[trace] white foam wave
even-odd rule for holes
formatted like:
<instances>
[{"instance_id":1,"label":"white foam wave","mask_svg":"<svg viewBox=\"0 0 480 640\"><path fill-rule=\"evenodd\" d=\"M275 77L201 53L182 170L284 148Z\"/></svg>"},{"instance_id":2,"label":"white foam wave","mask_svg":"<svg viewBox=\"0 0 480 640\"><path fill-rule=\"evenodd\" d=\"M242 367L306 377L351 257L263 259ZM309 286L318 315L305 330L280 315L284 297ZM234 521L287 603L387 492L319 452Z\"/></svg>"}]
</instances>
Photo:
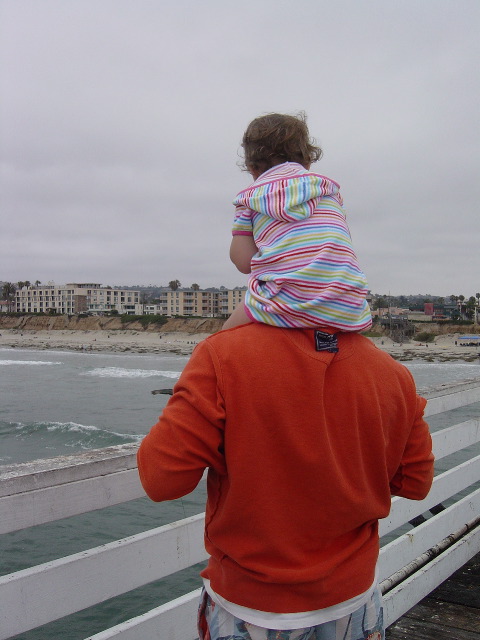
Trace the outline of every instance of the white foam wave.
<instances>
[{"instance_id":1,"label":"white foam wave","mask_svg":"<svg viewBox=\"0 0 480 640\"><path fill-rule=\"evenodd\" d=\"M128 369L116 367L104 367L100 368L96 368L82 374L85 375L100 377L125 378L136 378L159 377L171 378L176 379L180 376L180 372L174 371L149 370L141 369Z\"/></svg>"},{"instance_id":2,"label":"white foam wave","mask_svg":"<svg viewBox=\"0 0 480 640\"><path fill-rule=\"evenodd\" d=\"M57 431L67 433L77 432L78 433L90 433L97 432L100 434L107 436L115 436L121 438L130 440L133 439L142 439L143 435L122 433L106 430L93 425L84 425L73 422L62 423L64 422L51 422L49 423L37 423L40 427L46 424L47 431Z\"/></svg>"},{"instance_id":3,"label":"white foam wave","mask_svg":"<svg viewBox=\"0 0 480 640\"><path fill-rule=\"evenodd\" d=\"M24 360L26 361L16 360L0 360L0 366L17 365L58 365L62 364L61 362L41 361L32 361Z\"/></svg>"},{"instance_id":4,"label":"white foam wave","mask_svg":"<svg viewBox=\"0 0 480 640\"><path fill-rule=\"evenodd\" d=\"M42 422L30 423L14 422L16 423L0 422L0 437L11 434L18 438L29 438L37 434L41 435L49 431L52 435L68 437L76 433L74 444L80 444L84 443L90 445L100 442L108 441L114 438L129 442L136 441L140 441L144 436L140 434L121 433L92 425L85 425L73 422ZM72 446L65 442L64 442L64 446Z\"/></svg>"},{"instance_id":5,"label":"white foam wave","mask_svg":"<svg viewBox=\"0 0 480 640\"><path fill-rule=\"evenodd\" d=\"M47 431L54 431L58 430L63 431L71 431L75 432L86 431L101 431L98 427L91 425L83 425L78 423L70 422L66 423L58 422L47 423ZM44 423L38 423L41 424L46 424Z\"/></svg>"},{"instance_id":6,"label":"white foam wave","mask_svg":"<svg viewBox=\"0 0 480 640\"><path fill-rule=\"evenodd\" d=\"M476 362L454 362L451 361L447 362L433 362L435 363L427 362L408 362L402 363L410 369L440 370L451 371L457 370L462 371L469 368L474 369L474 368L480 370L480 363Z\"/></svg>"}]
</instances>

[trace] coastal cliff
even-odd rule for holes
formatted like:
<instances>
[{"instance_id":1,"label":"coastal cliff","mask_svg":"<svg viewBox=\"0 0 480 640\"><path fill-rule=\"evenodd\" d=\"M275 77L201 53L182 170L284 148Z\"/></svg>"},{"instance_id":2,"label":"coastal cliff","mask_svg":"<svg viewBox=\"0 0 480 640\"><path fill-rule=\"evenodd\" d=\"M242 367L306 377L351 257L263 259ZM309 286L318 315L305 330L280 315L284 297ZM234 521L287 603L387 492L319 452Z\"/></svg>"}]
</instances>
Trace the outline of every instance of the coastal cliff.
<instances>
[{"instance_id":1,"label":"coastal cliff","mask_svg":"<svg viewBox=\"0 0 480 640\"><path fill-rule=\"evenodd\" d=\"M59 330L82 331L117 331L122 330L142 332L157 332L197 334L195 333L210 334L220 330L225 320L218 318L170 318L163 324L152 323L145 325L137 320L124 322L119 316L70 316L64 315L50 316L28 315L21 316L4 314L0 314L0 329L16 329L28 331L52 331ZM422 323L414 323L420 332L434 333L440 335L466 333L479 333L480 329L479 325L463 326L452 324ZM388 334L388 331L377 328L378 335Z\"/></svg>"},{"instance_id":2,"label":"coastal cliff","mask_svg":"<svg viewBox=\"0 0 480 640\"><path fill-rule=\"evenodd\" d=\"M54 331L58 330L81 331L117 331L122 330L142 332L183 333L192 334L203 333L214 333L222 327L225 319L213 318L169 318L165 324L152 323L145 326L138 321L124 322L120 317L98 316L83 317L77 316L28 316L0 315L0 329L13 329L29 331Z\"/></svg>"}]
</instances>

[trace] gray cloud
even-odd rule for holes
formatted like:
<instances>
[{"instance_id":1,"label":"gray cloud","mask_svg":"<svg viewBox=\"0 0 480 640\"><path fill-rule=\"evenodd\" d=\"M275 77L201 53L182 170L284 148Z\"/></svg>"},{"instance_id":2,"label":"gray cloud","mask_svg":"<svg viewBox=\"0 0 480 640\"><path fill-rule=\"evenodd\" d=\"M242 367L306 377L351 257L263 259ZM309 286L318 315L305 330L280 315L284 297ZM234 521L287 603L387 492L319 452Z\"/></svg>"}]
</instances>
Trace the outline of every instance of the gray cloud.
<instances>
[{"instance_id":1,"label":"gray cloud","mask_svg":"<svg viewBox=\"0 0 480 640\"><path fill-rule=\"evenodd\" d=\"M4 1L0 3L1 264L0 280L94 281L106 284L164 284L176 277L184 284L236 286L246 281L228 261L233 196L249 182L237 166L239 142L249 120L264 112L306 110L311 131L326 153L315 169L340 182L355 246L373 292L473 295L480 287L477 243L480 236L478 170L478 34L480 6L476 0L408 0L400 4L380 0L296 3L268 0L237 3L214 0L153 3L145 0Z\"/></svg>"}]
</instances>

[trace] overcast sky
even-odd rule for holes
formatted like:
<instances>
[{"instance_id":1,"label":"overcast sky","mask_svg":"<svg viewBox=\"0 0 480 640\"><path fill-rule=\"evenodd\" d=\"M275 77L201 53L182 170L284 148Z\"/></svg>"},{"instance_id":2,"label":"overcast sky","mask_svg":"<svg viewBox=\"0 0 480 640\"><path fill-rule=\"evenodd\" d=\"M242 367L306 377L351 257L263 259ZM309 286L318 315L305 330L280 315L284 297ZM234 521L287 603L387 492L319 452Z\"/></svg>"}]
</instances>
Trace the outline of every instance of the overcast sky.
<instances>
[{"instance_id":1,"label":"overcast sky","mask_svg":"<svg viewBox=\"0 0 480 640\"><path fill-rule=\"evenodd\" d=\"M480 289L480 263L479 0L166 0L0 0L0 123L1 179L0 281L97 282L106 285L165 284L176 278L184 285L241 287L247 280L228 260L234 197L250 180L238 167L241 135L251 119L267 112L307 112L310 131L323 148L325 156L312 168L340 183L355 248L373 293L393 294L475 295Z\"/></svg>"}]
</instances>

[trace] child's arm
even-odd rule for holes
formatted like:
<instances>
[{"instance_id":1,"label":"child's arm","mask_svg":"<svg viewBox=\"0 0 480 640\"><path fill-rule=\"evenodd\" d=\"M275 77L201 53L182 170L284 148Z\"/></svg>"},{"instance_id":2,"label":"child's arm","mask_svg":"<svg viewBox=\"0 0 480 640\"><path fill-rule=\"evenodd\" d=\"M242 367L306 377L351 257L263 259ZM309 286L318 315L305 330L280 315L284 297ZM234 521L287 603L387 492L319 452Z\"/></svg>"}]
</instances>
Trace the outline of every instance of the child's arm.
<instances>
[{"instance_id":1,"label":"child's arm","mask_svg":"<svg viewBox=\"0 0 480 640\"><path fill-rule=\"evenodd\" d=\"M241 273L248 274L251 272L251 259L258 251L258 249L252 235L239 235L241 234L233 236L230 249L230 259Z\"/></svg>"}]
</instances>

